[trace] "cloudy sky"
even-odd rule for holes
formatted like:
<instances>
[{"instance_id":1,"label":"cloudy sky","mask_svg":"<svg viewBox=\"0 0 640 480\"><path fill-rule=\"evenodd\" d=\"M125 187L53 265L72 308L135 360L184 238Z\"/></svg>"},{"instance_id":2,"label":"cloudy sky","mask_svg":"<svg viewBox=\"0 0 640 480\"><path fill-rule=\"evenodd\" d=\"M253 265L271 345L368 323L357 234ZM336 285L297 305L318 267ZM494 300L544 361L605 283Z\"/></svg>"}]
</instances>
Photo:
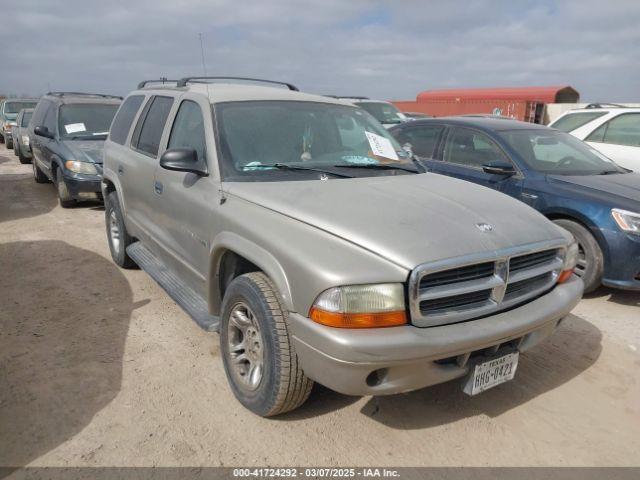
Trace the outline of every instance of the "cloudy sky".
<instances>
[{"instance_id":1,"label":"cloudy sky","mask_svg":"<svg viewBox=\"0 0 640 480\"><path fill-rule=\"evenodd\" d=\"M439 88L568 84L575 87L586 101L640 101L640 0L521 1L497 0L431 2L415 0L378 1L368 0L263 1L239 0L101 0L0 0L0 94L39 94L47 90L71 90L126 94L140 79L203 74L199 37L202 33L206 71L211 75L255 76L290 81L305 91L368 96L384 99L413 99L420 90Z\"/></svg>"}]
</instances>

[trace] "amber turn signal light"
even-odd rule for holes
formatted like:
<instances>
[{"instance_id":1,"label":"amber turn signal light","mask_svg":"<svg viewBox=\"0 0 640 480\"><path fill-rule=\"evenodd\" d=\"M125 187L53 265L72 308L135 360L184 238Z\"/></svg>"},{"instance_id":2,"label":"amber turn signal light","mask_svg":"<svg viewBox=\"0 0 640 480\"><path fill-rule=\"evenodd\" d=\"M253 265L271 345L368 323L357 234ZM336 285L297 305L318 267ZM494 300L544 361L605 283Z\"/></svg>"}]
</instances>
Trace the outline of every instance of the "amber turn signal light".
<instances>
[{"instance_id":1,"label":"amber turn signal light","mask_svg":"<svg viewBox=\"0 0 640 480\"><path fill-rule=\"evenodd\" d=\"M404 325L408 322L405 311L378 312L376 313L353 313L331 312L320 309L316 307L312 307L310 311L310 318L316 322L327 326L339 328L373 328L388 327Z\"/></svg>"},{"instance_id":2,"label":"amber turn signal light","mask_svg":"<svg viewBox=\"0 0 640 480\"><path fill-rule=\"evenodd\" d=\"M566 270L562 271L558 277L557 283L560 284L565 282L570 279L575 270L572 269L570 270Z\"/></svg>"}]
</instances>

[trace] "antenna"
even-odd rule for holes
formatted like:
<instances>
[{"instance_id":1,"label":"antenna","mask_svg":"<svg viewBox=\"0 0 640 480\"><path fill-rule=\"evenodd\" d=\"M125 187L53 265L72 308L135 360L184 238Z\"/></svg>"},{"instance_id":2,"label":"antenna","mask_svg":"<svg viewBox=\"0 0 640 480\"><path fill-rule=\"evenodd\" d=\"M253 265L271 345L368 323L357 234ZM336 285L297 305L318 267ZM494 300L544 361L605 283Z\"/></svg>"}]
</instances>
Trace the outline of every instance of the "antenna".
<instances>
[{"instance_id":1,"label":"antenna","mask_svg":"<svg viewBox=\"0 0 640 480\"><path fill-rule=\"evenodd\" d=\"M201 57L203 72L204 76L207 76L207 73L205 59L203 44L203 36L201 32L198 34L200 43L201 51Z\"/></svg>"}]
</instances>

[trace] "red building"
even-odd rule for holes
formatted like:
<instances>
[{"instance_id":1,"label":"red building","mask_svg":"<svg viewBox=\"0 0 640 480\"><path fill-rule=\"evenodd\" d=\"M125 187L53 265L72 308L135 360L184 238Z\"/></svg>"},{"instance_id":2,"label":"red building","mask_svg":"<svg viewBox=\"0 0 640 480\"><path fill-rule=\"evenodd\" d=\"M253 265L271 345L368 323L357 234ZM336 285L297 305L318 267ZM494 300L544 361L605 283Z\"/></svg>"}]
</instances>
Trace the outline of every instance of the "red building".
<instances>
[{"instance_id":1,"label":"red building","mask_svg":"<svg viewBox=\"0 0 640 480\"><path fill-rule=\"evenodd\" d=\"M525 87L427 90L418 94L415 101L392 101L401 111L426 113L437 117L442 116L477 114L489 114L505 116L524 121L544 124L546 103L578 103L580 94L573 88L569 86L552 86L550 87Z\"/></svg>"}]
</instances>

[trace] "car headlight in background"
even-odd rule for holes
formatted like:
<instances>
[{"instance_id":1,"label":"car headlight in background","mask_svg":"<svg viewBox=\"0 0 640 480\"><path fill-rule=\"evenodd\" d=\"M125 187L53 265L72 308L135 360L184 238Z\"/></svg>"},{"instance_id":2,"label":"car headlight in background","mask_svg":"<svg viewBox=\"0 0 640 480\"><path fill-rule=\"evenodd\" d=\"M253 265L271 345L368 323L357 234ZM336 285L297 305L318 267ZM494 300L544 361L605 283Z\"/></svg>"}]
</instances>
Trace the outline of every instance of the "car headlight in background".
<instances>
[{"instance_id":1,"label":"car headlight in background","mask_svg":"<svg viewBox=\"0 0 640 480\"><path fill-rule=\"evenodd\" d=\"M28 135L24 135L21 137L24 146L29 146L29 137Z\"/></svg>"},{"instance_id":2,"label":"car headlight in background","mask_svg":"<svg viewBox=\"0 0 640 480\"><path fill-rule=\"evenodd\" d=\"M640 234L640 213L637 213L615 208L611 210L611 214L619 227L624 231L633 233Z\"/></svg>"},{"instance_id":3,"label":"car headlight in background","mask_svg":"<svg viewBox=\"0 0 640 480\"><path fill-rule=\"evenodd\" d=\"M324 325L341 328L373 328L403 325L407 323L403 283L386 283L345 286L330 288L319 295L311 308L309 316L313 320Z\"/></svg>"},{"instance_id":4,"label":"car headlight in background","mask_svg":"<svg viewBox=\"0 0 640 480\"><path fill-rule=\"evenodd\" d=\"M65 162L65 167L69 170L75 173L85 174L90 175L95 175L98 173L96 168L94 164L87 162L83 162L71 160Z\"/></svg>"},{"instance_id":5,"label":"car headlight in background","mask_svg":"<svg viewBox=\"0 0 640 480\"><path fill-rule=\"evenodd\" d=\"M565 251L565 252L562 270L558 276L557 283L563 283L567 281L571 276L574 272L575 268L577 264L579 253L579 248L578 244L575 240L569 244Z\"/></svg>"}]
</instances>

